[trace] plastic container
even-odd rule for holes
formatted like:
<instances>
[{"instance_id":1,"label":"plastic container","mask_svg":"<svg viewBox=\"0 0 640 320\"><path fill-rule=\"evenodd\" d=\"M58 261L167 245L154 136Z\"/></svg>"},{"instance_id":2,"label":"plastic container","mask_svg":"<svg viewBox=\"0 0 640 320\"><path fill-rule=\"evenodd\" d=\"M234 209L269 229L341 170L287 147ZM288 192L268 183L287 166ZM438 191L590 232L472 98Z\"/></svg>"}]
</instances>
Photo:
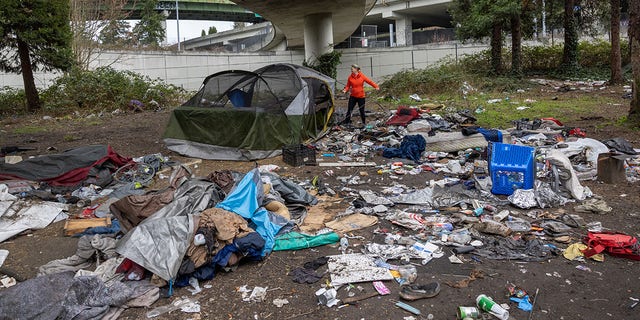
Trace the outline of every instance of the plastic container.
<instances>
[{"instance_id":1,"label":"plastic container","mask_svg":"<svg viewBox=\"0 0 640 320\"><path fill-rule=\"evenodd\" d=\"M398 266L398 272L400 273L401 277L407 281L406 283L412 283L416 280L417 276L417 270L415 266L413 265L407 264L409 265L404 265Z\"/></svg>"},{"instance_id":2,"label":"plastic container","mask_svg":"<svg viewBox=\"0 0 640 320\"><path fill-rule=\"evenodd\" d=\"M316 165L316 158L314 149L301 144L296 145L290 145L284 146L282 151L283 161L288 164L295 167L306 165Z\"/></svg>"},{"instance_id":3,"label":"plastic container","mask_svg":"<svg viewBox=\"0 0 640 320\"><path fill-rule=\"evenodd\" d=\"M493 194L511 195L515 189L532 189L534 184L535 176L535 148L526 146L515 145L499 143L492 143L490 146L490 159L489 170L493 185L491 190Z\"/></svg>"}]
</instances>

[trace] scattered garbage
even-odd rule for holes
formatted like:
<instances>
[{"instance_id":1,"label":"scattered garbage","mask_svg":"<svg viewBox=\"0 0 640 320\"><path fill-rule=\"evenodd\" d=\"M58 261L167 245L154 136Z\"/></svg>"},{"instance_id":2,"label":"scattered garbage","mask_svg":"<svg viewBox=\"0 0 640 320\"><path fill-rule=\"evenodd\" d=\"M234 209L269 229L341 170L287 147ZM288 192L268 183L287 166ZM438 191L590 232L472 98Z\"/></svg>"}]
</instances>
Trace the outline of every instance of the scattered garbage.
<instances>
[{"instance_id":1,"label":"scattered garbage","mask_svg":"<svg viewBox=\"0 0 640 320\"><path fill-rule=\"evenodd\" d=\"M81 150L95 152L94 160L112 157L113 167L104 168L105 180L85 176L81 187L64 193L40 187L37 182L52 178L36 172L23 179L34 178L35 184L11 181L0 185L0 220L19 218L38 223L26 225L19 223L20 229L0 228L0 242L25 230L45 227L73 207L81 216L70 218L65 229L82 236L76 255L44 265L41 271L66 269L82 271L94 262L106 267L110 258L120 258L111 275L127 281L141 281L151 274L163 285L183 287L196 297L204 291L199 282L211 279L218 270L231 271L238 267L240 259L260 261L273 251L305 249L330 244L336 255L312 258L287 273L293 283L316 284L328 275L331 280L315 293L319 304L330 307L395 293L381 281L394 280L400 284L399 297L408 301L437 296L440 282L420 283L419 271L432 260L446 256L451 264L479 266L486 260L544 261L560 255L579 264L575 269L593 273L586 259L604 261L604 254L640 260L636 237L612 230L593 218L597 214L611 214L612 207L580 182L595 179L608 183L640 181L640 158L634 148L622 138L602 142L589 138L581 128L570 128L553 118L516 120L512 129L502 130L477 127L475 117L500 104L512 103L519 110L535 107L536 99L491 98L470 110L457 110L433 104L401 107L357 128L337 127L304 149L321 168L306 177L290 177L278 165L264 164L246 174L214 172L204 181L195 177L190 169L180 166L158 172L169 160L156 154L131 160L118 156L107 147ZM475 307L460 306L456 311L459 318L479 319L485 311L502 320L509 317L508 305L501 305L485 295L478 295ZM539 290L532 296L524 289L510 283L507 296L524 312L533 312ZM198 300L182 298L147 312L149 319L180 308L184 312L200 312ZM237 287L245 302L260 303L267 300L268 287ZM474 269L458 281L442 281L452 288L466 288L474 280L485 278L484 272ZM604 83L561 84L557 90L602 87ZM155 178L169 184L167 193L146 190ZM89 232L123 232L123 238L105 240ZM419 309L399 301L394 305L414 315L422 315ZM353 232L378 225L373 238ZM465 82L460 89L464 98L475 89ZM271 302L280 309L290 300L279 297ZM425 179L419 186L407 183L412 176ZM5 288L17 282L7 276L0 281ZM554 270L546 275L571 283ZM337 299L343 285L349 290L345 299ZM408 97L415 102L424 101L417 93ZM15 164L28 167L34 163L28 159ZM147 213L145 205L162 204ZM589 234L580 240L575 235L586 230ZM64 155L76 159L79 150ZM558 210L570 202L573 210ZM363 282L372 282L373 288L366 289ZM174 239L164 238L168 234L176 234ZM538 80L546 85L559 83ZM530 272L521 266L520 273Z\"/></svg>"}]
</instances>

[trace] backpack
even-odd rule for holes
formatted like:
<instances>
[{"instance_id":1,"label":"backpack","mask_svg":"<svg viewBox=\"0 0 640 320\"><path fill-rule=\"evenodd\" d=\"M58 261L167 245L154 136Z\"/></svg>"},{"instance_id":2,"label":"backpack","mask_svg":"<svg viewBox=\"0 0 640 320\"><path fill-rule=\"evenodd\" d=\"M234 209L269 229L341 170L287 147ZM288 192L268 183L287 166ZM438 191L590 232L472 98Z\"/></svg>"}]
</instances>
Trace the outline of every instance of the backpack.
<instances>
[{"instance_id":1,"label":"backpack","mask_svg":"<svg viewBox=\"0 0 640 320\"><path fill-rule=\"evenodd\" d=\"M588 258L598 253L605 252L611 255L636 260L640 260L640 244L636 238L630 235L618 232L589 232L583 241L589 247L581 252Z\"/></svg>"}]
</instances>

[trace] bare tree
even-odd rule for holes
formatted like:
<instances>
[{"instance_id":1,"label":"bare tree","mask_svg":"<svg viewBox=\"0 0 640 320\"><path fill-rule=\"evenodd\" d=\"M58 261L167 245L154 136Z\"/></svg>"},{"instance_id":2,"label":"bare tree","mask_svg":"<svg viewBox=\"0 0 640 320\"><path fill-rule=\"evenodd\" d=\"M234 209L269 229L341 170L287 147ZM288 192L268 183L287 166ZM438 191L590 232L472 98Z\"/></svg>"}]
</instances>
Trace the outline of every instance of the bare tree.
<instances>
[{"instance_id":1,"label":"bare tree","mask_svg":"<svg viewBox=\"0 0 640 320\"><path fill-rule=\"evenodd\" d=\"M72 43L72 48L74 53L76 66L82 69L88 69L92 61L97 58L97 54L100 49L100 45L98 41L100 30L111 21L122 20L126 18L130 13L123 9L128 2L127 0L70 0L71 9L70 18L71 29L73 34Z\"/></svg>"}]
</instances>

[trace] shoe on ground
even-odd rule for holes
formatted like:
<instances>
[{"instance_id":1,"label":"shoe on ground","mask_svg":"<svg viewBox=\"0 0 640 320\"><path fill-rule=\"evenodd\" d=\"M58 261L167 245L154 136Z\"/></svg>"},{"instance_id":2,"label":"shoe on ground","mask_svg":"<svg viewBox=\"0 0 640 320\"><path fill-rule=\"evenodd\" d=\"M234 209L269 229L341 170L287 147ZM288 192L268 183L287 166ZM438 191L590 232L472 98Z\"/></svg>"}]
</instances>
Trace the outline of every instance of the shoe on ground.
<instances>
[{"instance_id":1,"label":"shoe on ground","mask_svg":"<svg viewBox=\"0 0 640 320\"><path fill-rule=\"evenodd\" d=\"M422 285L411 285L403 286L400 292L400 296L402 299L411 301L425 298L429 298L434 297L439 294L440 290L440 283L436 282L426 284Z\"/></svg>"}]
</instances>

